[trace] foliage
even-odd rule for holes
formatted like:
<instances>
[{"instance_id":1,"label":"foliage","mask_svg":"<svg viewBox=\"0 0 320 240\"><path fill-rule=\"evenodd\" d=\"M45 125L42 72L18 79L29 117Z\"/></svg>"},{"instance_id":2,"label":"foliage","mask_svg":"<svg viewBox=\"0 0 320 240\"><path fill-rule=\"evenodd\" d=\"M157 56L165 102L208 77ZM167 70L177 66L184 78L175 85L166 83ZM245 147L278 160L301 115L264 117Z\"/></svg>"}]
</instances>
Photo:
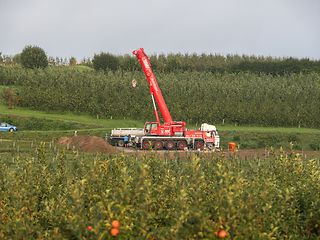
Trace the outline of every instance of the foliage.
<instances>
[{"instance_id":1,"label":"foliage","mask_svg":"<svg viewBox=\"0 0 320 240\"><path fill-rule=\"evenodd\" d=\"M20 67L22 66L10 65L0 65L0 84L3 85L21 85L24 80L28 79L33 73L34 72L29 70L31 69L27 69Z\"/></svg>"},{"instance_id":2,"label":"foliage","mask_svg":"<svg viewBox=\"0 0 320 240\"><path fill-rule=\"evenodd\" d=\"M200 154L177 154L171 159L163 159L153 155L126 156L122 155L106 156L94 156L79 154L66 154L58 150L51 144L42 143L28 155L13 153L9 155L0 155L0 239L110 239L111 222L116 219L121 222L119 239L215 239L214 233L220 229L225 229L232 239L316 239L320 237L320 200L318 196L320 180L320 168L318 160L304 160L300 155L290 152L264 159L248 159L244 161L234 157Z\"/></svg>"},{"instance_id":3,"label":"foliage","mask_svg":"<svg viewBox=\"0 0 320 240\"><path fill-rule=\"evenodd\" d=\"M101 70L105 71L110 70L114 71L118 69L118 62L119 62L118 58L111 54L102 52L103 53L97 54L95 54L92 61L93 65L93 68L96 70Z\"/></svg>"},{"instance_id":4,"label":"foliage","mask_svg":"<svg viewBox=\"0 0 320 240\"><path fill-rule=\"evenodd\" d=\"M32 68L30 69L40 68L44 68L48 66L48 60L47 56L45 52L42 48L35 46L31 46L29 45L24 48L20 56L20 60L23 67L24 66L26 68Z\"/></svg>"},{"instance_id":5,"label":"foliage","mask_svg":"<svg viewBox=\"0 0 320 240\"><path fill-rule=\"evenodd\" d=\"M315 72L279 75L271 75L239 72L235 73L224 73L196 72L177 72L173 73L155 72L168 106L174 119L196 124L204 122L249 125L307 127L320 128L320 108L317 107L320 99L320 74ZM0 66L0 85L23 85L19 93L22 100L20 105L35 109L44 110L50 109L60 111L84 112L108 118L131 118L145 121L154 119L147 83L141 69L134 71L137 67L133 58L123 56L120 60L121 64L128 60L129 71L105 71L104 73L92 71L87 67L82 66L66 67L52 67L45 69L26 69L16 66ZM134 78L138 80L138 87L132 88L130 84ZM161 64L152 62L155 69L161 68Z\"/></svg>"},{"instance_id":6,"label":"foliage","mask_svg":"<svg viewBox=\"0 0 320 240\"><path fill-rule=\"evenodd\" d=\"M199 55L195 54L184 54L186 55L178 54L170 54L168 55L154 55L150 57L153 67L156 71L170 73L168 72L194 71L201 72L224 73L233 73L246 72L258 74L283 75L295 73L305 73L316 72L320 73L320 61L318 60L287 58L276 58L266 57L230 55L225 56L221 55L203 54Z\"/></svg>"},{"instance_id":7,"label":"foliage","mask_svg":"<svg viewBox=\"0 0 320 240\"><path fill-rule=\"evenodd\" d=\"M248 72L257 74L278 75L283 75L295 73L308 73L315 72L320 73L320 61L306 58L300 59L290 57L288 58L281 58L257 56L237 55L201 54L183 54L179 53L177 54L161 54L155 55L149 54L153 68L156 72L169 73L174 73L187 71L195 72L230 73ZM95 55L93 59L87 58L80 60L81 64L91 67L94 65L93 60L95 63L95 69L104 70L108 69L113 71L118 69L124 71L134 71L140 69L140 67L134 56L128 54L120 56L116 56L109 53L101 53ZM68 58L50 57L49 58L50 65L54 66L68 65ZM17 56L0 55L0 63L3 62L10 65L21 61L18 61Z\"/></svg>"},{"instance_id":8,"label":"foliage","mask_svg":"<svg viewBox=\"0 0 320 240\"><path fill-rule=\"evenodd\" d=\"M19 131L35 131L33 130L40 131L44 131L53 130L57 131L62 130L66 130L83 129L87 128L88 129L98 127L94 125L88 125L70 121L53 120L44 118L30 117L24 117L13 115L4 115L0 113L0 118L2 122L5 122L10 123L18 127Z\"/></svg>"},{"instance_id":9,"label":"foliage","mask_svg":"<svg viewBox=\"0 0 320 240\"><path fill-rule=\"evenodd\" d=\"M199 124L205 122L211 123L248 124L267 126L283 126L320 128L320 109L318 105L320 97L320 75L316 73L304 74L294 74L281 76L261 75L246 73L228 74L192 72L182 72L173 74L158 73L157 78L170 111L174 119L187 121L189 123ZM0 82L15 82L23 84L20 90L21 105L30 108L44 110L48 109L62 111L84 112L108 118L126 118L144 120L154 120L147 81L141 72L124 72L120 71L103 73L99 72L84 71L68 68L49 68L45 70L13 71L4 70L2 79L0 66ZM132 79L137 79L138 84L136 88L132 88L131 83Z\"/></svg>"},{"instance_id":10,"label":"foliage","mask_svg":"<svg viewBox=\"0 0 320 240\"><path fill-rule=\"evenodd\" d=\"M187 71L196 72L228 73L235 73L246 72L258 74L277 75L283 75L297 73L308 73L315 72L320 73L320 61L318 60L287 58L280 58L249 56L229 55L225 56L221 55L203 54L200 55L196 54L173 54L163 55L150 55L150 57L153 69L157 72L168 73L174 73ZM117 65L113 69L120 69L126 71L138 70L140 67L134 56L127 55L122 56L115 56L118 60Z\"/></svg>"},{"instance_id":11,"label":"foliage","mask_svg":"<svg viewBox=\"0 0 320 240\"><path fill-rule=\"evenodd\" d=\"M77 61L75 57L71 57L69 61L69 65L71 66L75 66L77 63Z\"/></svg>"},{"instance_id":12,"label":"foliage","mask_svg":"<svg viewBox=\"0 0 320 240\"><path fill-rule=\"evenodd\" d=\"M15 55L14 55L13 59L13 63L17 64L21 64L21 54L17 54Z\"/></svg>"},{"instance_id":13,"label":"foliage","mask_svg":"<svg viewBox=\"0 0 320 240\"><path fill-rule=\"evenodd\" d=\"M2 93L2 96L5 102L8 106L9 109L11 109L17 106L20 101L20 98L14 89L10 88L5 88Z\"/></svg>"}]
</instances>

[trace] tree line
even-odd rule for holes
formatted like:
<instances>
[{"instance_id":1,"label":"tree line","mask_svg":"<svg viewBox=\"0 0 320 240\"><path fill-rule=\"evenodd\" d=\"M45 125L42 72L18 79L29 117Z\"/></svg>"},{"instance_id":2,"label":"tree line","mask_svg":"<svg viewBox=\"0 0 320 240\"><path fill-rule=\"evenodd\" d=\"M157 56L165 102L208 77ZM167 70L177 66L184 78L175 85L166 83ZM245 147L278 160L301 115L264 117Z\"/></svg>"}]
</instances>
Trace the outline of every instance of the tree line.
<instances>
[{"instance_id":1,"label":"tree line","mask_svg":"<svg viewBox=\"0 0 320 240\"><path fill-rule=\"evenodd\" d=\"M167 73L174 72L183 72L187 71L219 73L232 73L247 72L259 74L282 75L296 73L305 73L316 72L320 73L320 60L313 60L306 58L302 59L292 58L278 58L257 56L235 55L203 54L179 54L149 54L152 65L154 71ZM5 56L0 53L0 64L21 64L26 67L33 68L42 68L48 66L72 65L81 64L93 68L98 71L132 71L139 70L140 66L135 57L129 54L123 55L115 55L103 52L96 54L91 58L85 58L79 61L74 56L67 59L48 57L42 48L35 46L26 46L21 53L13 57Z\"/></svg>"}]
</instances>

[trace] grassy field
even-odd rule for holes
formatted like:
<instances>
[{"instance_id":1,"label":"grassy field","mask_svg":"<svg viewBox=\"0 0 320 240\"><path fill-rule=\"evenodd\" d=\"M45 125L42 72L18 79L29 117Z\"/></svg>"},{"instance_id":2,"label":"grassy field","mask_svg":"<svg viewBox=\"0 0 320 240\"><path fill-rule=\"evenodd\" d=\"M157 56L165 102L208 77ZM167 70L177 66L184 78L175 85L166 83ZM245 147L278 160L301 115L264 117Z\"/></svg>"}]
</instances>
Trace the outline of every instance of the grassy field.
<instances>
[{"instance_id":1,"label":"grassy field","mask_svg":"<svg viewBox=\"0 0 320 240\"><path fill-rule=\"evenodd\" d=\"M129 127L143 127L144 122L127 119L103 119L85 114L63 113L57 113L38 111L22 108L7 109L9 108L2 103L0 106L0 117L11 119L12 124L16 124L20 122L25 127L17 126L22 130L12 136L7 134L1 134L0 137L5 139L26 140L39 140L50 141L62 136L73 134L75 130L80 134L95 135L100 137L104 137L108 133L114 128ZM248 126L216 125L221 137L222 148L227 148L227 143L234 140L240 147L245 149L252 148L250 149L269 147L280 147L289 148L293 144L294 149L305 150L320 150L320 129L294 128L285 128L263 127ZM188 128L198 128L194 125L189 125ZM37 126L43 126L42 129L37 129ZM29 126L26 122L30 123Z\"/></svg>"},{"instance_id":2,"label":"grassy field","mask_svg":"<svg viewBox=\"0 0 320 240\"><path fill-rule=\"evenodd\" d=\"M53 141L60 137L73 134L77 130L79 134L94 135L103 137L114 128L137 127L142 128L145 122L128 119L107 119L96 117L81 113L77 114L68 112L61 113L57 112L49 112L39 111L23 108L19 108L9 109L4 103L3 99L0 97L0 118L6 119L13 124L19 125L20 130L17 134L11 135L1 133L0 138L5 139L31 141ZM223 125L216 125L221 137L221 144L222 148L227 148L228 142L233 141L237 143L240 148L245 149L253 149L269 147L276 147L293 148L299 150L320 150L320 129L298 128L270 127ZM186 127L195 129L199 127L195 125L189 125ZM0 95L5 87L0 85Z\"/></svg>"},{"instance_id":3,"label":"grassy field","mask_svg":"<svg viewBox=\"0 0 320 240\"><path fill-rule=\"evenodd\" d=\"M1 104L0 107L0 113L8 115L14 115L26 117L32 117L43 118L52 120L65 121L75 122L85 124L99 126L103 128L109 128L109 129L117 127L125 127L130 126L135 127L143 125L143 123L138 121L132 120L127 120L107 119L103 119L95 118L86 114L63 113L53 113L33 110L21 108L9 109L5 105Z\"/></svg>"}]
</instances>

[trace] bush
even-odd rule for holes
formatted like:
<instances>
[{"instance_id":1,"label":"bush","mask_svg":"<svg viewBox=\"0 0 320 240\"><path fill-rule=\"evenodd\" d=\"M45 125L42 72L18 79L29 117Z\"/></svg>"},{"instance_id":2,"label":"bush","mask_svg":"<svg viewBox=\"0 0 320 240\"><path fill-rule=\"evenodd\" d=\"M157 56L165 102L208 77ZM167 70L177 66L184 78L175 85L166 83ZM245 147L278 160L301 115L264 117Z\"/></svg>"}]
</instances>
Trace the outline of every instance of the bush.
<instances>
[{"instance_id":1,"label":"bush","mask_svg":"<svg viewBox=\"0 0 320 240\"><path fill-rule=\"evenodd\" d=\"M10 109L13 108L18 105L18 104L20 100L20 98L14 90L9 88L5 88L7 89L4 89L2 94L3 96L3 98Z\"/></svg>"},{"instance_id":2,"label":"bush","mask_svg":"<svg viewBox=\"0 0 320 240\"><path fill-rule=\"evenodd\" d=\"M105 71L110 70L114 71L118 69L119 65L119 61L118 58L113 55L109 53L103 53L102 51L102 53L94 55L94 57L92 61L93 62L93 66L95 70L101 70Z\"/></svg>"},{"instance_id":3,"label":"bush","mask_svg":"<svg viewBox=\"0 0 320 240\"><path fill-rule=\"evenodd\" d=\"M71 66L75 66L77 63L77 61L75 57L71 57L69 61L69 65Z\"/></svg>"},{"instance_id":4,"label":"bush","mask_svg":"<svg viewBox=\"0 0 320 240\"><path fill-rule=\"evenodd\" d=\"M23 50L20 57L21 64L26 68L33 68L31 69L39 68L46 68L48 65L48 59L46 54L42 48L35 46L26 46Z\"/></svg>"}]
</instances>

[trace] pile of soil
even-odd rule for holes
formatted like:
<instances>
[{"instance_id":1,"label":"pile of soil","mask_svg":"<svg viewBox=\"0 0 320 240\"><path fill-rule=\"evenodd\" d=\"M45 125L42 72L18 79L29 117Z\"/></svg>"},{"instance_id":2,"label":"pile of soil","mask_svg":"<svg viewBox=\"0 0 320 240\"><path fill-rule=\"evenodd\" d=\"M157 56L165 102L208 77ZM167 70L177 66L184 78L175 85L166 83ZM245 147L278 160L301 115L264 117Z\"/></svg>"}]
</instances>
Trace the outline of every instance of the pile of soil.
<instances>
[{"instance_id":1,"label":"pile of soil","mask_svg":"<svg viewBox=\"0 0 320 240\"><path fill-rule=\"evenodd\" d=\"M115 153L116 149L105 141L105 139L99 137L93 136L73 136L71 137L62 137L58 140L58 144L62 145L66 145L68 149L70 149L74 148L80 151L87 152L92 152L111 153Z\"/></svg>"}]
</instances>

